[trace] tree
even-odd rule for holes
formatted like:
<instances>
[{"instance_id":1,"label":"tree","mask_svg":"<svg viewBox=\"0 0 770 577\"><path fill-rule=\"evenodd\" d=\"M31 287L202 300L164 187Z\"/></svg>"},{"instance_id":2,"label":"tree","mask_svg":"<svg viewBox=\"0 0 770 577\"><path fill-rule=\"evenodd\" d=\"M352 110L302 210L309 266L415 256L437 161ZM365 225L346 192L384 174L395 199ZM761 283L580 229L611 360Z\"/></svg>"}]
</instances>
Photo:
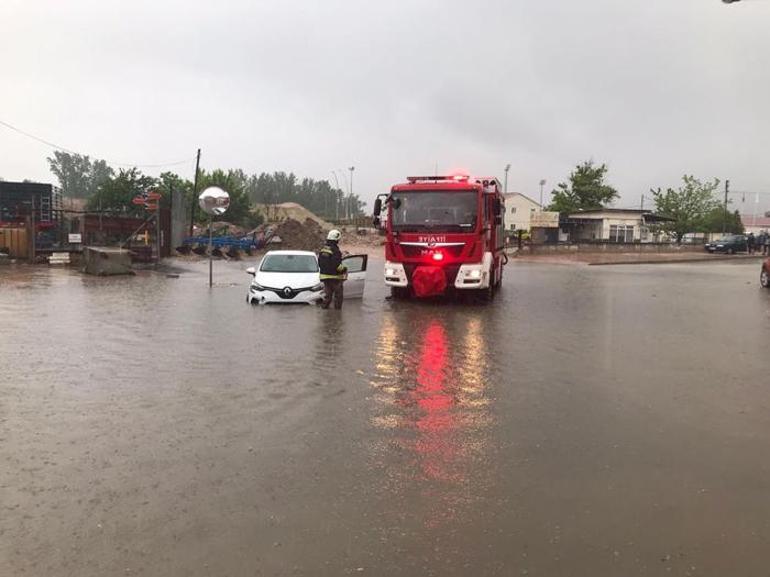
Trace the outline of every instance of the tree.
<instances>
[{"instance_id":1,"label":"tree","mask_svg":"<svg viewBox=\"0 0 770 577\"><path fill-rule=\"evenodd\" d=\"M229 193L230 199L228 210L223 216L224 220L250 229L262 223L262 218L260 214L252 211L252 206L247 193L248 177L242 170L225 170L218 169L208 173L202 170L199 174L199 191L211 186L217 186ZM202 223L209 217L204 214L199 214Z\"/></svg>"},{"instance_id":2,"label":"tree","mask_svg":"<svg viewBox=\"0 0 770 577\"><path fill-rule=\"evenodd\" d=\"M158 179L156 191L162 194L161 207L168 208L171 204L171 195L172 191L181 191L183 194L183 201L187 207L192 201L192 196L193 182L182 178L176 174L171 172L163 172Z\"/></svg>"},{"instance_id":3,"label":"tree","mask_svg":"<svg viewBox=\"0 0 770 577\"><path fill-rule=\"evenodd\" d=\"M651 189L655 203L656 212L673 220L660 224L658 228L673 235L679 244L685 234L693 232L706 232L704 228L705 224L704 220L709 213L719 208L719 204L715 197L715 193L721 182L717 179L712 182L703 182L690 175L684 175L683 180L683 185L676 190L669 188L663 193L660 188L656 190Z\"/></svg>"},{"instance_id":4,"label":"tree","mask_svg":"<svg viewBox=\"0 0 770 577\"><path fill-rule=\"evenodd\" d=\"M584 210L598 209L614 201L619 195L613 187L605 183L605 179L608 169L606 165L594 166L594 161L590 160L576 166L569 179L570 183L560 183L553 192L553 200L548 210L563 213L569 213Z\"/></svg>"},{"instance_id":5,"label":"tree","mask_svg":"<svg viewBox=\"0 0 770 577\"><path fill-rule=\"evenodd\" d=\"M711 233L724 231L731 234L743 234L745 229L739 211L729 212L726 213L723 206L718 206L709 211L704 217L700 228L700 232L704 232Z\"/></svg>"},{"instance_id":6,"label":"tree","mask_svg":"<svg viewBox=\"0 0 770 577\"><path fill-rule=\"evenodd\" d=\"M64 196L76 198L87 198L93 195L101 185L113 177L114 173L104 160L96 160L92 162L88 156L59 151L55 151L53 158L47 157L50 168L58 180Z\"/></svg>"},{"instance_id":7,"label":"tree","mask_svg":"<svg viewBox=\"0 0 770 577\"><path fill-rule=\"evenodd\" d=\"M121 169L116 176L101 184L98 190L88 199L87 210L98 210L116 212L127 215L138 216L145 216L147 213L145 209L132 203L133 198L140 194L151 190L155 190L157 182L155 178L143 174L137 168Z\"/></svg>"}]
</instances>

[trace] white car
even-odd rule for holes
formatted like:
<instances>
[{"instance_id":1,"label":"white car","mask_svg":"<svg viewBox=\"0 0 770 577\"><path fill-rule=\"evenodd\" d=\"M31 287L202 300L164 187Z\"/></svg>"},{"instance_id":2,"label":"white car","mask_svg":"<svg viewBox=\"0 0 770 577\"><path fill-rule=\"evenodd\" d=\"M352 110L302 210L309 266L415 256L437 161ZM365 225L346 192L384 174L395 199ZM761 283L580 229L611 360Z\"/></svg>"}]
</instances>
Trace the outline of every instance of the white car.
<instances>
[{"instance_id":1,"label":"white car","mask_svg":"<svg viewBox=\"0 0 770 577\"><path fill-rule=\"evenodd\" d=\"M316 254L312 252L302 251L277 250L266 253L258 267L250 267L246 269L247 273L254 276L247 295L247 301L251 304L260 304L277 303L284 304L299 303L314 304L323 298L323 285L320 280L319 266ZM347 279L344 284L344 299L363 298L368 255L351 255L343 257L343 263L348 269Z\"/></svg>"}]
</instances>

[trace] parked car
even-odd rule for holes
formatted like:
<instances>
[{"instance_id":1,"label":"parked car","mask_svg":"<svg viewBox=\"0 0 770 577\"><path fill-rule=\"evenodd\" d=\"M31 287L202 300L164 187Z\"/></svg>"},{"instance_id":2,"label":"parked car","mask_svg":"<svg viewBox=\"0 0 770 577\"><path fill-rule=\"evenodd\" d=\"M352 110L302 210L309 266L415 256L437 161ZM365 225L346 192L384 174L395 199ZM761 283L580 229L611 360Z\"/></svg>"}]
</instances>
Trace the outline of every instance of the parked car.
<instances>
[{"instance_id":1,"label":"parked car","mask_svg":"<svg viewBox=\"0 0 770 577\"><path fill-rule=\"evenodd\" d=\"M770 289L770 257L762 262L762 266L760 276L760 282L761 286L765 288Z\"/></svg>"},{"instance_id":2,"label":"parked car","mask_svg":"<svg viewBox=\"0 0 770 577\"><path fill-rule=\"evenodd\" d=\"M245 271L254 277L250 284L246 300L251 304L270 303L290 304L295 303L314 304L323 298L323 285L320 280L319 267L316 254L312 252L302 251L277 250L266 253L257 267L249 267ZM344 285L344 297L348 299L363 298L368 259L367 255L351 255L343 258L343 263L348 269L347 279Z\"/></svg>"},{"instance_id":3,"label":"parked car","mask_svg":"<svg viewBox=\"0 0 770 577\"><path fill-rule=\"evenodd\" d=\"M729 235L710 243L706 244L704 248L711 253L721 253L734 254L738 252L747 252L748 248L747 237L744 235Z\"/></svg>"}]
</instances>

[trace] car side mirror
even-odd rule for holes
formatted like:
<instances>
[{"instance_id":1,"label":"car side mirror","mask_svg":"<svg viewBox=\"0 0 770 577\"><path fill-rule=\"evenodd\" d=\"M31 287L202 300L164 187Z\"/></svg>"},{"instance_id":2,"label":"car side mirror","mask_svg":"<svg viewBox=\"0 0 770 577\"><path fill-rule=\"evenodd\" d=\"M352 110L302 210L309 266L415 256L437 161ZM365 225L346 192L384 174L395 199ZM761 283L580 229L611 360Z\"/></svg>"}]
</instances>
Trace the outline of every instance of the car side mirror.
<instances>
[{"instance_id":1,"label":"car side mirror","mask_svg":"<svg viewBox=\"0 0 770 577\"><path fill-rule=\"evenodd\" d=\"M246 273L251 275L254 276L256 275L256 271L255 267L249 267L246 269Z\"/></svg>"}]
</instances>

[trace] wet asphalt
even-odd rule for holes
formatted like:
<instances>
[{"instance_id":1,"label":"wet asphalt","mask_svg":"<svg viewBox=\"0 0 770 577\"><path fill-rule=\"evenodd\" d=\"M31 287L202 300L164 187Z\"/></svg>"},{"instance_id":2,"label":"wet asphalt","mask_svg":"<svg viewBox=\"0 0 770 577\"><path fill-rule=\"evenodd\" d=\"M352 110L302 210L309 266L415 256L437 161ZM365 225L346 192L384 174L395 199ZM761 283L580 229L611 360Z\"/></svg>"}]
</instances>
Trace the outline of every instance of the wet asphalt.
<instances>
[{"instance_id":1,"label":"wet asphalt","mask_svg":"<svg viewBox=\"0 0 770 577\"><path fill-rule=\"evenodd\" d=\"M310 307L249 307L245 302L248 262L215 264L216 288L208 290L205 265L184 263L178 279L147 271L131 278L94 278L59 269L6 267L0 271L0 575L113 576L395 575L488 576L768 575L770 565L770 292L759 288L756 262L603 267L510 263L501 293L492 305L388 301L380 279L382 263L374 260L364 301L346 303L341 313Z\"/></svg>"}]
</instances>

